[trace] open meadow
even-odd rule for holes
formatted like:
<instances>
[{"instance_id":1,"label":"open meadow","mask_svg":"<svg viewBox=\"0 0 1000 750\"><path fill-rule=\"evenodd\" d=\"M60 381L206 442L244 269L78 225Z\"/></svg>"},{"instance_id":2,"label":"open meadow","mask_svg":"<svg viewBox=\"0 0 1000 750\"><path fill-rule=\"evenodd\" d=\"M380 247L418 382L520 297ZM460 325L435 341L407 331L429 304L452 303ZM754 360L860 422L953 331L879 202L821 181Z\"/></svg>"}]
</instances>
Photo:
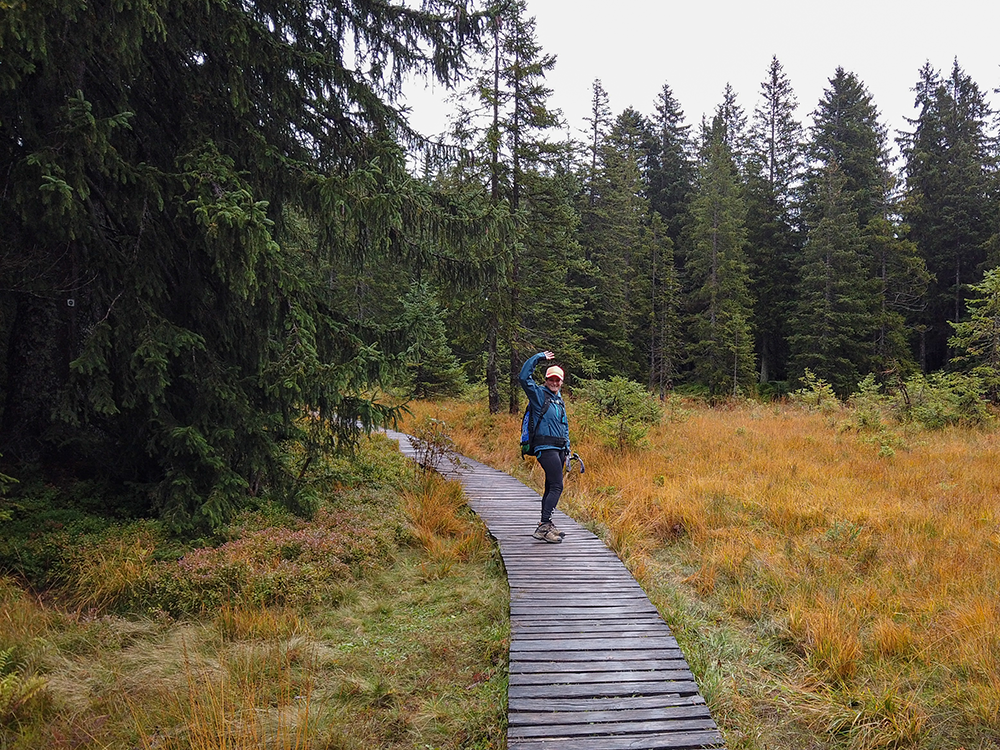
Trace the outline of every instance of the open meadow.
<instances>
[{"instance_id":1,"label":"open meadow","mask_svg":"<svg viewBox=\"0 0 1000 750\"><path fill-rule=\"evenodd\" d=\"M661 419L626 447L611 439L579 401L568 398L573 449L585 457L586 473L570 475L559 507L603 536L643 585L681 643L730 748L959 748L1000 748L1000 436L994 427L950 427L932 430L874 419L859 408L745 402L713 407L671 398ZM461 453L510 472L539 488L544 477L533 459L521 460L518 447L520 415L490 415L483 399L412 404L411 426L431 417L441 420Z\"/></svg>"}]
</instances>

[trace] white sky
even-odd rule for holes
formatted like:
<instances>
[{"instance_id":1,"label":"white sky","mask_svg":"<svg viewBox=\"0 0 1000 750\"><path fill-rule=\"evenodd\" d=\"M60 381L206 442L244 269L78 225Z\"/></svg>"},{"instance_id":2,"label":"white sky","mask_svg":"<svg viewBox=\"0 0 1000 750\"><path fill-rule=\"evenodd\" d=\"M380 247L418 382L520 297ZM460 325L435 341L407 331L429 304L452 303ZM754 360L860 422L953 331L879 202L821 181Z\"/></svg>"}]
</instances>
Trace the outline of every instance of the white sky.
<instances>
[{"instance_id":1,"label":"white sky","mask_svg":"<svg viewBox=\"0 0 1000 750\"><path fill-rule=\"evenodd\" d=\"M703 114L712 115L727 82L732 85L745 112L751 116L773 54L778 57L799 101L799 119L806 125L838 65L854 73L866 84L894 143L895 131L906 126L904 117L915 117L912 88L925 61L947 74L955 58L997 108L1000 98L993 90L1000 87L1000 4L995 0L765 0L528 0L528 13L536 18L536 38L545 53L557 56L556 68L545 77L553 93L549 106L561 109L574 136L584 129L594 80L599 77L609 96L613 117L630 105L647 116L653 113L655 100L664 83L669 84L690 125L697 126ZM441 87L423 90L418 87L409 94L413 124L425 135L444 131L449 107L443 101L447 94Z\"/></svg>"}]
</instances>

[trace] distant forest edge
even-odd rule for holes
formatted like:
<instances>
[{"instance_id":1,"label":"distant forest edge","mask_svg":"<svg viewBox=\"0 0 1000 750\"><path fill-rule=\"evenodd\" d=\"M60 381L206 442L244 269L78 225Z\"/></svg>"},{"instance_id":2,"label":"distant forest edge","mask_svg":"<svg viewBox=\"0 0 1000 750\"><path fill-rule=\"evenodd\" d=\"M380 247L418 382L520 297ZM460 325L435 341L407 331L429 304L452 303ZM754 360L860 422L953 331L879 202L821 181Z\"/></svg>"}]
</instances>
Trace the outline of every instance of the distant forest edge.
<instances>
[{"instance_id":1,"label":"distant forest edge","mask_svg":"<svg viewBox=\"0 0 1000 750\"><path fill-rule=\"evenodd\" d=\"M427 0L417 8L379 1L149 0L114 4L50 0L0 3L0 447L8 473L30 466L58 467L61 476L104 478L130 489L137 512L158 514L180 529L218 527L251 496L266 492L308 511L295 482L316 452L350 446L362 430L390 422L407 397L453 392L469 382L484 384L491 410L518 409L517 371L527 354L552 348L573 380L628 376L660 396L679 388L716 398L781 394L798 387L809 373L846 398L866 379L890 390L923 373L958 377L982 399L997 400L1000 389L1000 193L998 122L981 88L960 67L914 70L917 116L898 140L897 161L874 99L855 74L837 67L807 124L795 120L796 96L778 58L773 58L749 115L728 86L712 117L691 125L666 83L648 116L631 108L614 115L600 81L594 81L586 138L566 142L545 81L556 60L539 47L526 1ZM394 101L404 79L417 73L466 94L444 141L431 143L412 130Z\"/></svg>"}]
</instances>

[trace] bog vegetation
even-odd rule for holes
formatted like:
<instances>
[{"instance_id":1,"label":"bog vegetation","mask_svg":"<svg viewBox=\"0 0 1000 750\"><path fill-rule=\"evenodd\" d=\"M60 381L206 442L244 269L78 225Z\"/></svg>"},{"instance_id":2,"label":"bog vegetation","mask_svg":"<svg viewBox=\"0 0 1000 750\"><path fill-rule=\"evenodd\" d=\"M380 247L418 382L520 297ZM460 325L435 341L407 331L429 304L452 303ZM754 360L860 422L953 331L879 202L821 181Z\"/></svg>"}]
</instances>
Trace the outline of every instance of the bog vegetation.
<instances>
[{"instance_id":1,"label":"bog vegetation","mask_svg":"<svg viewBox=\"0 0 1000 750\"><path fill-rule=\"evenodd\" d=\"M364 442L355 460L319 461L305 478L316 486L321 505L311 519L298 518L267 500L240 515L215 538L182 546L168 537L162 522L117 522L80 510L81 498L96 488L81 486L71 499L42 484L19 488L0 546L0 563L8 573L0 579L0 746L6 750L132 748L147 750L279 750L393 748L496 748L502 745L506 716L507 592L502 570L482 527L465 507L460 490L434 476L420 473L397 452L394 442L381 438Z\"/></svg>"},{"instance_id":2,"label":"bog vegetation","mask_svg":"<svg viewBox=\"0 0 1000 750\"><path fill-rule=\"evenodd\" d=\"M1000 439L992 411L964 398L963 383L919 380L889 395L869 382L847 403L837 400L828 384L815 377L786 404L733 401L716 407L681 397L622 408L609 395L611 384L595 400L593 385L568 398L574 447L586 459L586 473L571 475L559 506L601 535L624 559L675 632L731 748L852 748L996 748L1000 722L1000 613L995 592L1000 581ZM539 486L544 477L531 459L522 462L516 443L516 417L490 414L482 398L420 404L416 419L432 416L447 423L459 450Z\"/></svg>"}]
</instances>

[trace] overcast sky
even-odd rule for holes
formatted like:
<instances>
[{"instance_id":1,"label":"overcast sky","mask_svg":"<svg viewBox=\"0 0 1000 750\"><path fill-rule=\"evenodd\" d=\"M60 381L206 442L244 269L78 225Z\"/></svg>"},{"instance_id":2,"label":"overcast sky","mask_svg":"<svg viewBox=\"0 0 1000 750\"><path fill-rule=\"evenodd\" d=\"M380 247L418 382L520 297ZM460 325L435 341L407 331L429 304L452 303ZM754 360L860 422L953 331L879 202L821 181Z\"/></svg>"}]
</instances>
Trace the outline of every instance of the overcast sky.
<instances>
[{"instance_id":1,"label":"overcast sky","mask_svg":"<svg viewBox=\"0 0 1000 750\"><path fill-rule=\"evenodd\" d=\"M801 121L806 125L838 65L856 74L866 85L893 139L908 117L915 116L912 88L925 61L947 74L955 58L997 107L1000 97L993 91L1000 86L1000 4L995 0L945 0L933 3L919 0L725 0L718 2L691 0L528 0L529 14L536 18L536 37L544 52L557 56L556 68L545 77L553 93L549 105L562 110L570 130L575 134L584 129L594 80L600 78L608 94L613 115L630 106L649 116L653 112L655 100L664 83L669 84L692 126L713 112L728 81L748 116L752 114L772 56L777 55L795 92ZM442 102L447 93L439 89L413 91L408 100L413 108L412 122L426 135L444 131L448 109Z\"/></svg>"}]
</instances>

